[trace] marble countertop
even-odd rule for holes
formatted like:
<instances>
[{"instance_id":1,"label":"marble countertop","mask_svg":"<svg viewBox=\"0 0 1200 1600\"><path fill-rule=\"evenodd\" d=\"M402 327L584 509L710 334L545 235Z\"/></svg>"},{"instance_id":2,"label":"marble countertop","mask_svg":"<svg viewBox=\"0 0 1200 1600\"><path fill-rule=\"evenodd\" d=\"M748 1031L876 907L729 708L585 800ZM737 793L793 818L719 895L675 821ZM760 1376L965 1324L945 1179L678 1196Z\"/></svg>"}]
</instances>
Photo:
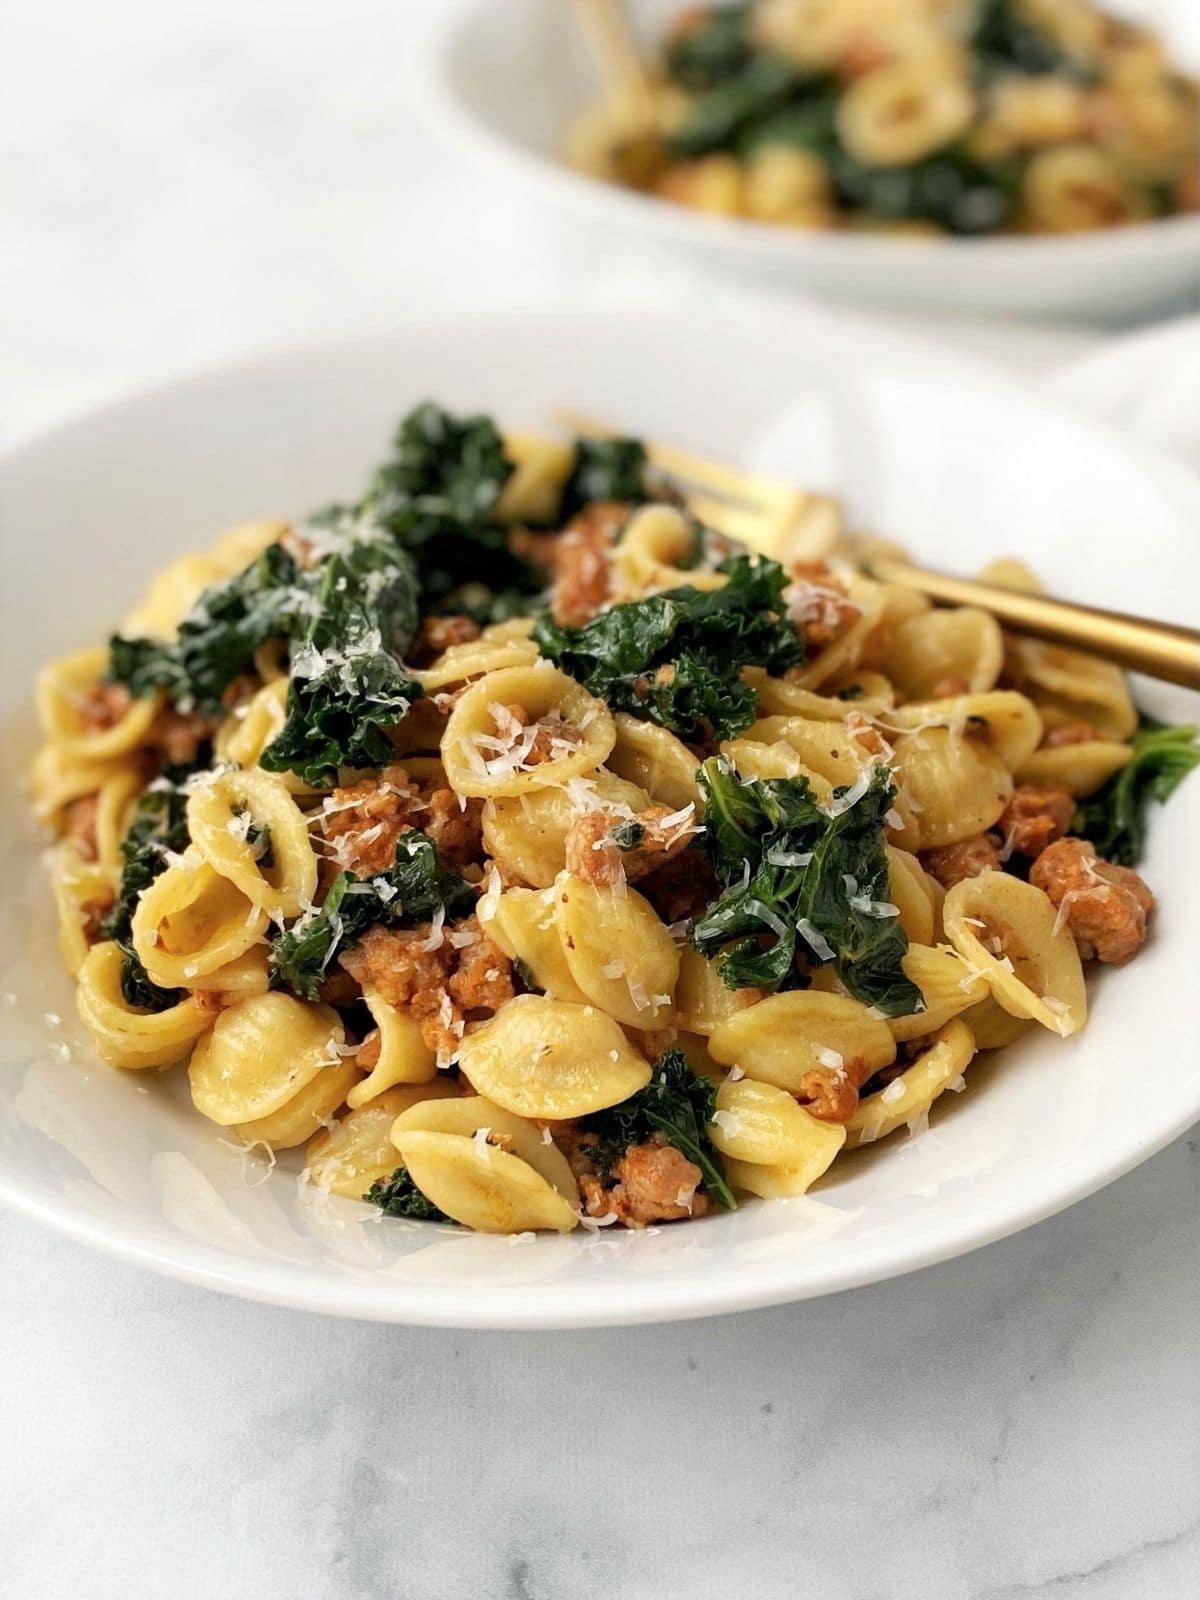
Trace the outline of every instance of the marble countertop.
<instances>
[{"instance_id":1,"label":"marble countertop","mask_svg":"<svg viewBox=\"0 0 1200 1600\"><path fill-rule=\"evenodd\" d=\"M227 1300L95 1257L8 1214L0 1214L0 1593L15 1600L159 1600L454 1600L682 1600L717 1594L753 1600L1174 1600L1195 1593L1200 1560L1200 1317L1200 1141L1193 1133L1100 1195L1032 1231L942 1267L832 1299L714 1321L592 1334L477 1335L344 1323ZM442 154L407 114L402 87L434 2L227 0L114 0L106 7L10 0L0 138L7 202L0 224L6 311L0 342L5 429L14 438L156 376L268 344L376 328L429 306L538 299L567 287L638 293L656 269L635 254L521 207ZM1100 344L1098 331L942 326L926 318L919 331L1037 371ZM701 298L712 288L679 272L676 293Z\"/></svg>"}]
</instances>

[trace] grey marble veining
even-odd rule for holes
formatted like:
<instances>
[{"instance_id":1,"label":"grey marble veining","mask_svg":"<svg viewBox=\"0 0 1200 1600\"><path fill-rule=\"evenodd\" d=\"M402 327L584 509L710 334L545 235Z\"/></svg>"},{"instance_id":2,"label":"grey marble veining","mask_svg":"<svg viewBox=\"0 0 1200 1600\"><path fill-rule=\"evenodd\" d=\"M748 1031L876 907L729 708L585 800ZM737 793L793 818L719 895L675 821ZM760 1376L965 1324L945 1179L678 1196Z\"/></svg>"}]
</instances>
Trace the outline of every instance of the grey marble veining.
<instances>
[{"instance_id":1,"label":"grey marble veining","mask_svg":"<svg viewBox=\"0 0 1200 1600\"><path fill-rule=\"evenodd\" d=\"M0 1597L11 1600L579 1600L1081 1600L1186 1600L1200 1592L1200 1144L1193 1133L1102 1194L1034 1230L941 1268L828 1300L701 1323L585 1334L461 1335L326 1320L225 1299L114 1264L0 1213ZM440 303L540 297L565 286L648 293L662 278L647 261L587 232L563 232L430 143L406 113L405 68L431 0L355 0L335 9L313 1L115 0L105 7L12 0L6 15L10 82L0 107L6 205L0 219L0 263L10 315L0 332L0 378L9 428L25 431L144 378L260 345L377 326ZM974 332L978 348L1045 368L1080 344L1078 335ZM675 269L678 295L710 292Z\"/></svg>"}]
</instances>

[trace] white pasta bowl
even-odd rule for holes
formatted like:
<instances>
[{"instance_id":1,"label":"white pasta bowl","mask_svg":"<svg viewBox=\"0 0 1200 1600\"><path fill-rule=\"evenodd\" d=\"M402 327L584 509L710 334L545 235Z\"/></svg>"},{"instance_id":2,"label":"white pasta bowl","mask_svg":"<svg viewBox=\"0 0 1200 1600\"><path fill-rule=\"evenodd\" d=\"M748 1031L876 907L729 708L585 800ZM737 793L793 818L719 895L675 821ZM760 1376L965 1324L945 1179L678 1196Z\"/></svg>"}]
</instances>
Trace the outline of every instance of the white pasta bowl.
<instances>
[{"instance_id":1,"label":"white pasta bowl","mask_svg":"<svg viewBox=\"0 0 1200 1600\"><path fill-rule=\"evenodd\" d=\"M1125 316L1195 297L1200 288L1200 216L1190 215L1088 234L1054 237L997 236L983 239L899 240L876 235L798 230L745 220L715 217L594 179L572 169L564 155L568 128L598 98L596 77L568 5L561 0L468 0L445 8L430 38L430 54L413 63L411 94L441 135L492 166L498 177L517 181L593 226L596 249L606 249L614 233L656 242L693 261L735 276L878 303L959 311ZM1158 29L1177 63L1194 71L1200 62L1200 12L1187 0L1106 0L1106 8L1143 19ZM683 9L682 0L631 0L630 11L646 43L660 39L666 21Z\"/></svg>"},{"instance_id":2,"label":"white pasta bowl","mask_svg":"<svg viewBox=\"0 0 1200 1600\"><path fill-rule=\"evenodd\" d=\"M401 412L428 395L457 408L487 408L512 425L544 424L558 405L572 402L638 430L846 492L858 523L888 530L928 562L968 572L1002 551L1024 554L1061 593L1180 618L1200 587L1200 479L1019 383L962 364L936 364L856 323L731 313L708 318L646 309L614 313L578 307L458 318L373 340L272 355L170 385L103 410L26 446L6 462L3 715L7 778L0 807L4 893L0 929L0 1196L36 1220L133 1262L224 1291L324 1312L412 1323L493 1327L598 1325L688 1317L824 1294L940 1261L1034 1223L1130 1169L1200 1117L1195 954L1200 936L1195 777L1154 820L1145 874L1161 897L1150 943L1129 968L1097 976L1088 1028L1068 1042L1040 1033L972 1064L966 1093L939 1101L928 1135L896 1137L841 1162L802 1200L746 1203L736 1212L648 1231L505 1239L396 1219L298 1183L300 1151L268 1169L190 1107L184 1073L122 1073L99 1064L75 1019L72 986L59 964L52 908L19 778L34 745L28 681L42 660L103 637L153 568L246 516L300 514L357 485ZM1196 697L1139 686L1148 708L1177 721L1196 717Z\"/></svg>"}]
</instances>

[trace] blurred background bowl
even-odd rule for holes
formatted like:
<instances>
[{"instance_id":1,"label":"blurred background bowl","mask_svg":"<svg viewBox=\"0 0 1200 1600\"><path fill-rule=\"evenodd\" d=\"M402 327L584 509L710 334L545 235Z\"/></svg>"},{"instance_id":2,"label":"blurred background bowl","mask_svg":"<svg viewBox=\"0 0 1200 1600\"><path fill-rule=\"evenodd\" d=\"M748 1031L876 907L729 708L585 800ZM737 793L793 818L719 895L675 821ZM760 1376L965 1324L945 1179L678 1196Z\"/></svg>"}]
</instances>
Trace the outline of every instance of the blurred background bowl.
<instances>
[{"instance_id":1,"label":"blurred background bowl","mask_svg":"<svg viewBox=\"0 0 1200 1600\"><path fill-rule=\"evenodd\" d=\"M449 8L432 38L432 59L423 77L426 111L443 137L453 138L478 157L495 162L498 175L526 181L555 206L572 208L602 228L659 241L672 250L736 278L899 306L947 311L1122 318L1194 305L1200 293L1200 215L1180 216L1081 235L900 240L845 232L804 231L746 220L710 216L573 171L564 154L569 129L577 116L600 98L598 83L568 0L471 0ZM1193 0L1118 0L1110 8L1158 29L1174 62L1193 72L1200 63L1200 4ZM661 38L666 23L683 9L682 0L627 0L629 14L647 47Z\"/></svg>"}]
</instances>

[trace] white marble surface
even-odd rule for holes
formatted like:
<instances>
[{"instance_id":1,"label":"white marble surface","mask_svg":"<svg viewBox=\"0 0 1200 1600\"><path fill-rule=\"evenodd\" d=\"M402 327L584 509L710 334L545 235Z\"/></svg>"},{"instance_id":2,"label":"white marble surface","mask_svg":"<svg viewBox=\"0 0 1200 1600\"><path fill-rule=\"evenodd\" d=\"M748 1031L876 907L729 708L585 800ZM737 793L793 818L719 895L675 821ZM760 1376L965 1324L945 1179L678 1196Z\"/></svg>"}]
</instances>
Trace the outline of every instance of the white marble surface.
<instances>
[{"instance_id":1,"label":"white marble surface","mask_svg":"<svg viewBox=\"0 0 1200 1600\"><path fill-rule=\"evenodd\" d=\"M666 1599L723 1594L746 1600L1144 1600L1177 1600L1200 1588L1200 1317L1200 1142L1193 1134L1099 1196L1031 1232L936 1270L832 1300L700 1324L582 1335L457 1335L335 1322L217 1298L91 1256L8 1215L0 1215L0 1594L7 1600L252 1600ZM8 435L19 436L132 384L254 346L370 328L436 305L537 297L583 283L615 295L662 283L662 268L523 210L435 150L407 113L409 76L432 1L278 1L9 1L3 49L9 75L0 115L6 206L0 221L0 390ZM1096 333L925 325L922 331L1037 370L1098 344ZM709 296L706 282L675 277L677 295Z\"/></svg>"}]
</instances>

